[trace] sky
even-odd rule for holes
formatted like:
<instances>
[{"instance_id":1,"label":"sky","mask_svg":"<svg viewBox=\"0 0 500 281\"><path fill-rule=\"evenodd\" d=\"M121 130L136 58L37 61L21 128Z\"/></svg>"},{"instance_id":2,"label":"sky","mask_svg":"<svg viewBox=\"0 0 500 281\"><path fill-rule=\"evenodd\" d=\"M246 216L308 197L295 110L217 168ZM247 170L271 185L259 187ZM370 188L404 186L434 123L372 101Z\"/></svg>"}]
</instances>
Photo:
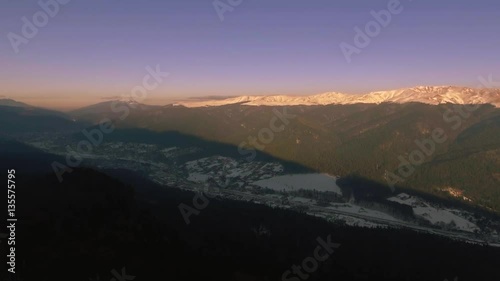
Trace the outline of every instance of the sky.
<instances>
[{"instance_id":1,"label":"sky","mask_svg":"<svg viewBox=\"0 0 500 281\"><path fill-rule=\"evenodd\" d=\"M299 95L339 92L356 94L424 85L451 85L476 87L479 75L500 77L500 4L498 0L461 1L457 0L401 0L395 9L397 0L234 0L129 0L59 0L58 11L48 16L44 24L43 10L38 1L3 0L0 15L0 97L7 97L46 107L59 108L77 107L129 94L135 87L143 85L148 66L170 74L147 92L146 103L161 103L173 99L201 96L269 95L274 94ZM390 20L372 30L369 44L355 44L356 26L362 31L375 18L371 13L383 10L390 15ZM39 26L31 39L23 34L24 16L31 25L35 17ZM357 49L348 62L340 46L344 43ZM43 3L58 3L53 0L39 0Z\"/></svg>"}]
</instances>

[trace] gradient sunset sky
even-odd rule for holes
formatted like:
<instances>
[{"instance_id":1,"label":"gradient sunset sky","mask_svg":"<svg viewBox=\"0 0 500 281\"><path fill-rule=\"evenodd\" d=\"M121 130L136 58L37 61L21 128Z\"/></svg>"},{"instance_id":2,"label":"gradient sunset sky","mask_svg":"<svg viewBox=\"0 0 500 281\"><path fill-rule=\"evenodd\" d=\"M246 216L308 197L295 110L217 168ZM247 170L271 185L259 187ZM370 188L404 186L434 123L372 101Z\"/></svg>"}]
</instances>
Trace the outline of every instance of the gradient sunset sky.
<instances>
[{"instance_id":1,"label":"gradient sunset sky","mask_svg":"<svg viewBox=\"0 0 500 281\"><path fill-rule=\"evenodd\" d=\"M393 16L389 25L358 55L353 55L351 64L347 62L339 47L342 42L353 44L355 26L362 28L373 18L370 12L387 8L388 0L245 0L231 12L224 13L224 21L220 20L211 0L108 0L94 1L72 0L67 5L61 5L60 10L27 44L19 46L20 53L16 54L7 35L11 32L21 35L22 17L26 16L31 21L34 14L41 9L36 1L3 0L0 12L0 26L2 37L0 41L0 97L8 97L37 105L55 108L70 108L98 102L129 92L133 87L141 84L146 72L145 67L160 65L162 71L169 72L170 76L156 89L148 94L148 103L161 103L176 98L213 95L313 94L335 91L353 94L423 85L441 85L476 86L478 75L500 77L500 2L496 0L462 1L454 0L401 0L402 12Z\"/></svg>"}]
</instances>

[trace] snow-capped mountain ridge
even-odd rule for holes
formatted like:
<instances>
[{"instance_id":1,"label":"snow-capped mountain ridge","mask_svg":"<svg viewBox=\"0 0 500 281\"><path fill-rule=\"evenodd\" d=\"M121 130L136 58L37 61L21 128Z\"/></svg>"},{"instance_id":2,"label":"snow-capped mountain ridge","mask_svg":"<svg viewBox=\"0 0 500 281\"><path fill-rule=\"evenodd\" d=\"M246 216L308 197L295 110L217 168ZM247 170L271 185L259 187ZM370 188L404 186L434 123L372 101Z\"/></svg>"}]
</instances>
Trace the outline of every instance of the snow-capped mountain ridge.
<instances>
[{"instance_id":1,"label":"snow-capped mountain ridge","mask_svg":"<svg viewBox=\"0 0 500 281\"><path fill-rule=\"evenodd\" d=\"M330 92L316 95L304 96L289 96L285 95L265 96L243 96L219 100L212 100L178 103L187 107L194 107L217 106L240 103L245 105L258 106L326 105L333 104L344 104L367 103L379 104L385 102L404 103L413 102L417 102L436 105L445 103L460 104L491 104L500 108L500 89L477 89L464 87L448 86L418 86L418 87L386 91L377 91L362 95L354 95L335 92Z\"/></svg>"}]
</instances>

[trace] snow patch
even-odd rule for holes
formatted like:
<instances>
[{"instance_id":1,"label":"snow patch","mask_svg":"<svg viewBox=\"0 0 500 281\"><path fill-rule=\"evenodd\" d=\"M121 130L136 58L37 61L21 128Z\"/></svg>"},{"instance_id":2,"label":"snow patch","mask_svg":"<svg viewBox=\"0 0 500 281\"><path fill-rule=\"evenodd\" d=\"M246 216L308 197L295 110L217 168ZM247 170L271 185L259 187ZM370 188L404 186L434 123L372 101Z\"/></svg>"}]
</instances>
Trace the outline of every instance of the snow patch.
<instances>
[{"instance_id":1,"label":"snow patch","mask_svg":"<svg viewBox=\"0 0 500 281\"><path fill-rule=\"evenodd\" d=\"M300 189L308 190L327 191L334 192L342 196L341 190L336 183L337 178L334 177L327 174L294 174L292 175L286 175L274 177L267 179L254 182L252 184L265 188L267 188L278 191L297 191Z\"/></svg>"},{"instance_id":2,"label":"snow patch","mask_svg":"<svg viewBox=\"0 0 500 281\"><path fill-rule=\"evenodd\" d=\"M468 217L466 212L457 210L456 209L442 208L438 206L434 206L420 198L401 193L394 197L388 198L387 200L410 206L413 208L414 214L423 218L433 224L455 224L456 229L468 232L480 231L480 228L475 224L464 217Z\"/></svg>"}]
</instances>

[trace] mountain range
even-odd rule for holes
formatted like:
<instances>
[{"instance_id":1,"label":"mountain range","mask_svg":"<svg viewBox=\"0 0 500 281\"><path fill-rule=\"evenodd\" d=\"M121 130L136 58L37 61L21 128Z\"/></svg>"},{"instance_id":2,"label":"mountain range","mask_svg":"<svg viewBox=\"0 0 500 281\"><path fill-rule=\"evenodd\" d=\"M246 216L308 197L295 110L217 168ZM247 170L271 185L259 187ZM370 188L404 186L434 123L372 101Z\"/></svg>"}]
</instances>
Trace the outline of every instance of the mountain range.
<instances>
[{"instance_id":1,"label":"mountain range","mask_svg":"<svg viewBox=\"0 0 500 281\"><path fill-rule=\"evenodd\" d=\"M472 204L498 212L500 208L500 126L499 90L456 87L418 87L409 89L373 93L357 96L334 93L303 97L278 96L262 97L240 97L221 100L192 101L184 104L159 106L147 105L128 100L118 101L114 106L129 109L124 119L124 111L117 113L112 110L113 101L108 101L65 113L28 107L0 106L0 126L2 134L23 134L31 132L58 132L79 131L106 118L116 120L115 126L119 129L138 128L155 132L174 132L224 144L235 146L234 151L242 144L249 145L252 137L259 136L262 129L268 128L275 115L274 111L285 112L294 116L281 132L275 133L271 142L250 147L282 160L300 164L313 170L343 177L357 175L382 184L387 184L387 172L397 173L401 165L400 157L407 159L418 147L415 142L429 139L435 129L442 129L448 138L443 144L436 144L434 153L425 158L410 176L404 178L401 187L447 197L456 197L452 194L462 194ZM462 115L471 103L485 104L467 115ZM112 138L115 134L110 134L105 140Z\"/></svg>"},{"instance_id":2,"label":"mountain range","mask_svg":"<svg viewBox=\"0 0 500 281\"><path fill-rule=\"evenodd\" d=\"M190 107L219 106L237 103L254 106L282 106L305 105L355 104L358 103L379 104L385 102L401 103L416 102L435 105L447 103L460 104L491 104L500 107L500 89L477 89L465 87L449 86L421 86L419 87L385 91L377 91L362 95L354 95L335 92L332 92L308 96L289 96L285 95L265 96L242 96L224 99L209 99L202 101L188 101L176 103L179 105Z\"/></svg>"},{"instance_id":3,"label":"mountain range","mask_svg":"<svg viewBox=\"0 0 500 281\"><path fill-rule=\"evenodd\" d=\"M490 104L479 94L482 90L465 90L459 95L452 96L450 88L441 92L430 93L430 88L422 88L419 94L411 95L416 90L409 90L384 94L399 102L331 104L317 105L312 102L314 96L270 101L271 97L261 97L249 102L236 98L223 101L206 101L184 106L150 106L121 101L120 106L129 106L130 112L124 120L118 120L117 114L112 112L109 102L87 107L69 114L79 121L96 124L105 118L115 119L117 128L139 128L156 132L177 132L212 141L238 146L245 145L252 149L261 150L279 159L298 163L319 172L324 172L342 177L357 175L385 185L388 173L399 174L402 157L406 159L418 148L416 141L422 142L432 137L432 131L441 129L448 138L443 144L436 144L434 153L425 158L410 176L404 178L399 185L404 188L430 193L437 196L452 197L460 193L474 204L498 212L500 208L500 174L500 107ZM273 118L276 110L295 116L282 132L275 133L271 142L252 146L251 139L259 136ZM468 102L486 103L473 112L468 113ZM438 104L430 104L433 97L440 97ZM429 102L409 102L415 99L425 100ZM497 95L496 91L488 92L490 97ZM309 105L301 105L309 97ZM262 103L269 106L257 106Z\"/></svg>"}]
</instances>

